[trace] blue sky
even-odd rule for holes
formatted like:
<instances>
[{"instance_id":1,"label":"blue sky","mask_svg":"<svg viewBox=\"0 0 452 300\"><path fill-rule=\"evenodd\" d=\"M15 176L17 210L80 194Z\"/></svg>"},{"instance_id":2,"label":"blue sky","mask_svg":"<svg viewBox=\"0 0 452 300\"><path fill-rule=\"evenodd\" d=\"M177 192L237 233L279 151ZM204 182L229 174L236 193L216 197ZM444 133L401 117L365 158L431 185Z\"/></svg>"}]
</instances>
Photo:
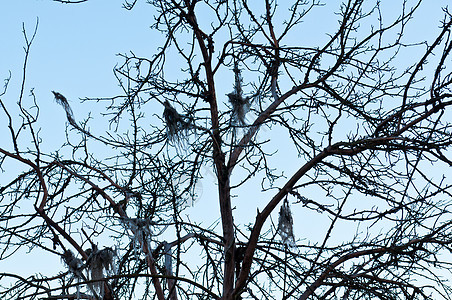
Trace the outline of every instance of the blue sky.
<instances>
[{"instance_id":1,"label":"blue sky","mask_svg":"<svg viewBox=\"0 0 452 300\"><path fill-rule=\"evenodd\" d=\"M79 98L113 96L120 92L112 70L117 63L121 63L121 59L116 54L132 51L138 55L145 55L154 51L159 36L153 33L149 28L152 22L152 7L141 1L133 11L122 10L122 1L89 1L85 3L68 5L46 0L33 0L29 1L2 1L0 7L0 77L3 81L11 70L11 80L8 92L3 99L6 103L18 102L24 57L24 38L22 32L22 26L26 28L27 35L31 37L38 18L39 20L38 31L32 46L28 62L25 91L26 101L30 101L29 91L33 88L41 108L41 119L44 132L53 131L61 143L65 131L57 130L62 128L66 120L64 110L53 102L52 90L60 92L70 100L77 120L85 119L92 108L91 104L80 105ZM0 132L3 136L5 127L1 126Z\"/></svg>"},{"instance_id":2,"label":"blue sky","mask_svg":"<svg viewBox=\"0 0 452 300\"><path fill-rule=\"evenodd\" d=\"M27 70L27 79L25 89L25 100L30 102L29 92L33 87L41 110L42 136L46 138L43 147L52 152L64 142L64 128L66 117L62 108L53 101L52 90L62 92L70 101L77 120L83 120L92 111L94 119L99 117L91 104L81 102L77 99L87 97L107 97L121 93L112 71L114 66L123 60L116 54L132 51L138 56L150 57L155 52L161 38L159 34L150 29L153 19L153 11L151 6L140 0L132 12L122 9L123 0L92 0L81 4L67 5L47 0L3 0L0 5L0 80L6 79L11 71L11 81L7 94L1 98L13 112L19 95L24 57L24 41L22 29L23 24L30 38L39 17L39 24L37 34L31 49ZM412 38L432 38L438 31L439 21L442 14L440 7L448 4L448 0L428 0L423 4L417 18L413 24ZM0 145L8 150L12 150L4 116L0 113ZM313 14L313 18L317 18L319 23L319 32L336 21L325 20L325 16ZM245 209L240 210L244 217L254 218L255 207L251 212ZM313 221L308 218L296 221L302 227L308 226ZM287 162L287 174L299 165ZM0 185L9 174L0 173ZM387 6L385 18L390 18L391 7ZM417 53L413 53L413 57L405 57L407 63L415 57ZM315 34L311 32L309 38L314 38ZM207 176L206 181L213 180ZM315 38L310 41L315 44Z\"/></svg>"}]
</instances>

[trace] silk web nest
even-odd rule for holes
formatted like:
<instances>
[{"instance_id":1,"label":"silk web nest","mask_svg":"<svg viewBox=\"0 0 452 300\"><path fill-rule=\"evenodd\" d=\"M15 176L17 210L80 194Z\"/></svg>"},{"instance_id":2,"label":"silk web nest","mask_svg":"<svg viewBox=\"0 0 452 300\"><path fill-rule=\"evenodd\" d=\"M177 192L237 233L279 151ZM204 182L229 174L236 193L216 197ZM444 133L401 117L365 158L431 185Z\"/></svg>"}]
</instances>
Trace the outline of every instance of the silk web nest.
<instances>
[{"instance_id":1,"label":"silk web nest","mask_svg":"<svg viewBox=\"0 0 452 300\"><path fill-rule=\"evenodd\" d=\"M283 204L280 209L279 213L278 226L278 232L281 238L283 243L289 247L294 247L296 246L295 242L295 238L293 232L293 219L288 200L286 197Z\"/></svg>"},{"instance_id":2,"label":"silk web nest","mask_svg":"<svg viewBox=\"0 0 452 300\"><path fill-rule=\"evenodd\" d=\"M164 104L163 102L164 108L163 117L166 125L167 135L168 140L172 142L181 143L181 141L187 137L190 129L194 128L191 118L187 116L178 113L176 109L170 104L168 100L165 100Z\"/></svg>"},{"instance_id":3,"label":"silk web nest","mask_svg":"<svg viewBox=\"0 0 452 300\"><path fill-rule=\"evenodd\" d=\"M79 126L76 121L72 110L66 97L62 95L62 94L58 92L52 91L53 95L54 93L55 100L58 104L62 106L66 113L66 116L68 121L73 127L82 132L90 136L90 133Z\"/></svg>"},{"instance_id":4,"label":"silk web nest","mask_svg":"<svg viewBox=\"0 0 452 300\"><path fill-rule=\"evenodd\" d=\"M89 271L91 280L97 281L94 284L95 287L99 292L102 297L104 294L104 285L102 280L104 277L104 272L108 275L116 275L116 267L114 263L114 259L116 255L116 251L109 247L99 250L97 245L93 245L92 248L86 250L86 254L88 255L87 263L87 267Z\"/></svg>"},{"instance_id":5,"label":"silk web nest","mask_svg":"<svg viewBox=\"0 0 452 300\"><path fill-rule=\"evenodd\" d=\"M233 125L244 126L246 125L246 115L250 108L250 97L243 97L243 91L242 87L243 81L240 68L239 68L237 63L234 63L234 69L233 67L235 83L234 84L233 92L227 94L229 102L231 105L232 109L231 122Z\"/></svg>"}]
</instances>

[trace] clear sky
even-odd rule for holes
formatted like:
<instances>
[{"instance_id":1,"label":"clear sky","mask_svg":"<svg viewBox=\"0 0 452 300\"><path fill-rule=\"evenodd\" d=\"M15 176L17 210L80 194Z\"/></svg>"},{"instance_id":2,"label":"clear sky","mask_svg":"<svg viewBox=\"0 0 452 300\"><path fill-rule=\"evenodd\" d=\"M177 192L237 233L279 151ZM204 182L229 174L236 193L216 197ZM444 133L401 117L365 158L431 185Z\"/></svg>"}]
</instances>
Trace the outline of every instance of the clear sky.
<instances>
[{"instance_id":1,"label":"clear sky","mask_svg":"<svg viewBox=\"0 0 452 300\"><path fill-rule=\"evenodd\" d=\"M3 100L7 102L18 102L24 57L24 38L22 32L22 25L30 38L39 18L38 32L32 46L27 69L25 94L27 98L32 87L38 99L38 104L42 107L41 116L44 132L52 131L61 143L61 127L66 121L64 111L53 100L52 90L59 91L69 99L77 120L85 119L90 111L90 105L79 105L78 98L112 96L120 92L112 71L114 66L122 61L116 54L132 51L138 55L145 55L153 52L159 36L153 33L149 28L152 22L152 7L141 0L133 11L122 9L122 1L89 1L85 3L68 5L46 0L20 0L16 1L1 1L0 6L0 75L2 82L8 75L11 70L11 80L8 92ZM1 126L0 132L3 136L5 127Z\"/></svg>"},{"instance_id":2,"label":"clear sky","mask_svg":"<svg viewBox=\"0 0 452 300\"><path fill-rule=\"evenodd\" d=\"M38 30L30 54L26 73L25 100L30 102L29 93L30 89L34 89L41 112L40 126L46 140L43 146L49 151L53 151L63 143L65 138L64 127L67 120L62 108L53 101L52 90L60 92L69 99L77 121L86 118L90 112L94 113L89 103L81 103L78 98L91 97L105 97L117 95L120 91L112 71L115 65L123 61L117 54L132 51L138 56L151 57L159 45L160 35L149 28L153 21L153 8L142 0L138 1L137 5L131 12L122 8L123 0L91 0L85 3L68 5L46 0L1 0L0 5L0 80L6 79L11 71L11 80L8 91L2 99L14 113L14 103L18 101L23 70L24 52L23 48L25 44L22 29L23 25L30 39L38 19ZM437 32L442 13L440 7L448 4L449 0L429 0L424 3L413 25L416 29L413 38L421 36L427 39L433 37ZM0 145L8 150L12 150L3 113L0 113ZM308 218L294 221L300 227L305 227L311 222ZM321 15L317 15L320 29L332 21L323 19ZM286 161L281 163L287 165L287 175L295 166ZM14 174L0 173L0 184L9 176ZM244 217L254 217L254 208L251 215L248 210L243 210ZM386 6L387 14L391 14L391 6Z\"/></svg>"}]
</instances>

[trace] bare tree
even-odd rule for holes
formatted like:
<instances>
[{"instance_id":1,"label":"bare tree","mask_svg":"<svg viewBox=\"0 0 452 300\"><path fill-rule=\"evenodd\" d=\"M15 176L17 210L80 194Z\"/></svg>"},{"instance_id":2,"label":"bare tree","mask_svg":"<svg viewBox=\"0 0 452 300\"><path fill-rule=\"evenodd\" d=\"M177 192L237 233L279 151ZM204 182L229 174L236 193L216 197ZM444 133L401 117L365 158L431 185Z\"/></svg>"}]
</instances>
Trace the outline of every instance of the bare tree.
<instances>
[{"instance_id":1,"label":"bare tree","mask_svg":"<svg viewBox=\"0 0 452 300\"><path fill-rule=\"evenodd\" d=\"M70 299L79 298L130 299L139 294L147 299L450 299L450 270L452 239L451 185L447 176L451 142L451 36L452 16L445 7L443 20L428 20L439 24L437 35L426 41L407 39L413 21L422 17L421 1L403 1L397 6L398 14L394 19L384 17L385 5L377 1L348 0L342 3L313 1L222 1L170 0L149 2L156 14L152 29L161 33L164 40L148 58L127 54L114 72L124 93L111 98L83 99L106 103L107 116L95 122L110 122L112 130L104 133L88 128L94 121L78 121L65 96L54 90L55 102L63 107L68 119L67 141L60 150L44 154L38 124L39 108L32 93L32 106L24 95L25 78L18 101L19 115L14 115L6 102L8 82L0 95L2 111L8 122L11 144L0 145L0 163L13 161L25 169L0 188L1 259L14 259L15 252L25 246L31 252L61 257L61 273L51 276L0 273L1 280L18 280L0 292L3 299ZM183 214L197 197L206 169L215 179L215 191L205 191L219 206L218 222L205 224ZM320 34L316 27L320 18L335 18L338 26ZM307 217L312 225L308 228L293 227ZM26 35L26 57L33 40ZM126 9L133 9L135 1L123 4ZM195 204L192 210L207 213Z\"/></svg>"}]
</instances>

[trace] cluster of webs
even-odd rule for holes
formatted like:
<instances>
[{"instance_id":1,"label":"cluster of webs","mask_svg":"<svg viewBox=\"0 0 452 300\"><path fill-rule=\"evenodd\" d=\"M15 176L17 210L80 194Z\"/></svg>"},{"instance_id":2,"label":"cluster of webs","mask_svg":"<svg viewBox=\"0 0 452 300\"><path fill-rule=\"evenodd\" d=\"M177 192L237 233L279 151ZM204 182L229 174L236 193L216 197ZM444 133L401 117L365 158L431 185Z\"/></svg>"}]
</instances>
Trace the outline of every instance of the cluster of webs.
<instances>
[{"instance_id":1,"label":"cluster of webs","mask_svg":"<svg viewBox=\"0 0 452 300\"><path fill-rule=\"evenodd\" d=\"M104 278L104 270L108 276L116 274L116 269L114 261L114 257L116 256L116 251L109 247L99 250L95 244L92 247L86 251L88 258L85 264L78 258L73 253L71 250L67 250L63 253L62 258L69 270L71 274L73 274L78 281L82 280L86 281L90 280L94 283L87 285L93 296L102 298L104 294L104 287L102 279ZM80 285L77 285L77 299L80 299ZM87 276L82 271L86 269L87 271Z\"/></svg>"},{"instance_id":2,"label":"cluster of webs","mask_svg":"<svg viewBox=\"0 0 452 300\"><path fill-rule=\"evenodd\" d=\"M164 108L163 117L166 125L167 137L170 142L179 145L184 144L191 130L202 129L202 128L195 125L192 117L178 113L176 109L170 104L168 100L163 101ZM242 89L243 81L240 69L235 61L233 70L234 74L234 84L233 91L227 95L231 109L231 119L230 123L233 128L246 126L246 115L250 109L250 99L253 97L245 97ZM66 113L67 120L73 127L89 136L93 136L90 133L77 124L72 110L66 97L58 92L52 91L53 94L57 103L62 106Z\"/></svg>"},{"instance_id":3,"label":"cluster of webs","mask_svg":"<svg viewBox=\"0 0 452 300\"><path fill-rule=\"evenodd\" d=\"M62 255L62 260L67 266L70 272L78 281L82 280L86 282L93 282L86 285L94 298L103 298L104 294L104 280L105 276L113 276L117 274L115 260L117 256L117 251L110 247L106 247L100 250L93 243L92 247L85 251L88 257L85 263L80 259L75 256L71 250L66 250ZM167 225L157 233L152 232L151 226L157 225L149 219L139 218L124 218L119 219L127 232L132 232L129 236L132 243L135 255L138 261L140 249L144 243L151 249L150 243L153 237L160 235L166 230ZM165 268L171 270L172 259L170 248L164 246L165 262ZM77 285L77 293L75 297L78 299L83 296L80 292L80 285ZM84 272L86 269L86 276Z\"/></svg>"},{"instance_id":4,"label":"cluster of webs","mask_svg":"<svg viewBox=\"0 0 452 300\"><path fill-rule=\"evenodd\" d=\"M166 125L167 137L170 142L175 142L180 145L186 138L191 130L200 129L200 127L196 126L190 116L179 114L175 108L167 100L163 103L164 107L163 117ZM242 88L243 82L240 70L237 63L234 63L234 84L233 91L227 95L231 109L231 124L233 128L246 126L246 115L250 109L250 101L251 97L245 97Z\"/></svg>"}]
</instances>

